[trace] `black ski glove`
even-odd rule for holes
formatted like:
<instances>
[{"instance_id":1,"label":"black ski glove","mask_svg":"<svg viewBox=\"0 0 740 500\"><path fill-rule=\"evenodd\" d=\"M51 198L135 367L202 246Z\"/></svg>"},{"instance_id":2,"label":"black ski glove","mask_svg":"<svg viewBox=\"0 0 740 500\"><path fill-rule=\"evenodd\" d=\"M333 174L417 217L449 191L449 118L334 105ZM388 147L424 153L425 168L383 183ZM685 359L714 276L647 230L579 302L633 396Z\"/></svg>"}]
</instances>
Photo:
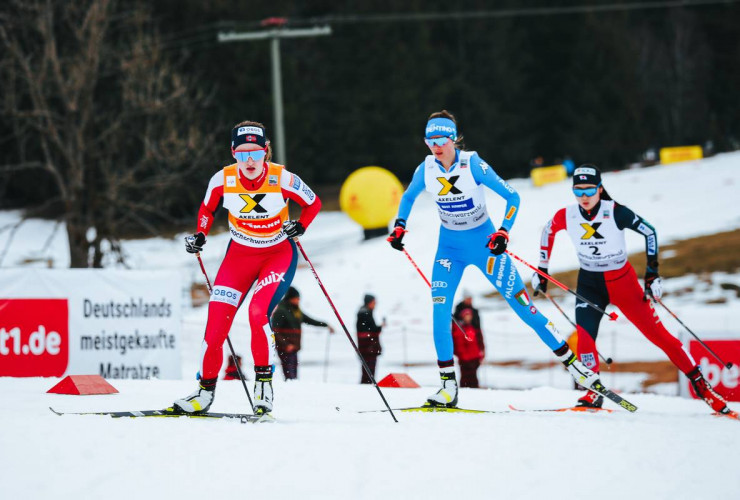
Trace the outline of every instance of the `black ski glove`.
<instances>
[{"instance_id":1,"label":"black ski glove","mask_svg":"<svg viewBox=\"0 0 740 500\"><path fill-rule=\"evenodd\" d=\"M644 297L646 300L649 296L655 299L660 299L662 295L662 281L657 271L653 269L649 268L646 271L644 280L645 284Z\"/></svg>"},{"instance_id":2,"label":"black ski glove","mask_svg":"<svg viewBox=\"0 0 740 500\"><path fill-rule=\"evenodd\" d=\"M198 232L193 235L185 237L185 244L187 252L193 254L200 253L203 249L206 242L206 235L202 232Z\"/></svg>"},{"instance_id":3,"label":"black ski glove","mask_svg":"<svg viewBox=\"0 0 740 500\"><path fill-rule=\"evenodd\" d=\"M286 235L290 238L296 238L302 236L305 232L305 228L301 222L292 220L288 220L283 223L283 230Z\"/></svg>"},{"instance_id":4,"label":"black ski glove","mask_svg":"<svg viewBox=\"0 0 740 500\"><path fill-rule=\"evenodd\" d=\"M489 241L487 245L489 249L493 255L499 255L503 254L506 250L509 238L508 233L505 229L501 228L495 233L489 236Z\"/></svg>"},{"instance_id":5,"label":"black ski glove","mask_svg":"<svg viewBox=\"0 0 740 500\"><path fill-rule=\"evenodd\" d=\"M401 219L397 219L395 222L394 228L389 236L387 240L394 249L401 251L403 251L404 247L402 240L406 232L405 227L405 220Z\"/></svg>"}]
</instances>

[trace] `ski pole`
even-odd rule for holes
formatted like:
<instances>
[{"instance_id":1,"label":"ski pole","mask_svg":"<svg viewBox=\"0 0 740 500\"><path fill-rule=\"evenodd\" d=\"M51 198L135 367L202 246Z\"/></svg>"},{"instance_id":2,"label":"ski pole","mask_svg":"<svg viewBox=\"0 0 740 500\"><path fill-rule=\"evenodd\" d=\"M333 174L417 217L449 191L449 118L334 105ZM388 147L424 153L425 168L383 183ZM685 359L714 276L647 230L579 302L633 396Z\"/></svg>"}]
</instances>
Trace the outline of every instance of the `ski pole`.
<instances>
[{"instance_id":1,"label":"ski pole","mask_svg":"<svg viewBox=\"0 0 740 500\"><path fill-rule=\"evenodd\" d=\"M418 266L414 260L410 255L404 247L403 252L418 272L425 282L431 289L432 285L423 272ZM463 334L463 335L467 341L471 341L464 329L462 328L453 314L452 316L452 320L456 326Z\"/></svg>"},{"instance_id":2,"label":"ski pole","mask_svg":"<svg viewBox=\"0 0 740 500\"><path fill-rule=\"evenodd\" d=\"M548 274L540 270L518 256L506 249L507 254L525 265L536 272L541 276L547 279L557 286L575 296L582 301L602 314L608 317L611 321L615 321L619 316L614 312L609 313L560 282Z\"/></svg>"},{"instance_id":3,"label":"ski pole","mask_svg":"<svg viewBox=\"0 0 740 500\"><path fill-rule=\"evenodd\" d=\"M555 300L546 292L540 290L540 292L544 294L553 304L558 310L575 329L578 330L577 326L563 310ZM598 353L602 360L608 365L612 364L613 361L611 357L605 358L600 351Z\"/></svg>"},{"instance_id":4,"label":"ski pole","mask_svg":"<svg viewBox=\"0 0 740 500\"><path fill-rule=\"evenodd\" d=\"M236 368L245 391L251 408L254 412L254 406L249 392L245 380L245 378L241 370L240 364L237 361L236 355L232 344L230 338L227 333L226 339L233 358L234 359ZM201 270L205 278L206 282L209 291L209 295L213 293L212 285L209 279L202 260L199 252L195 254L200 265Z\"/></svg>"},{"instance_id":5,"label":"ski pole","mask_svg":"<svg viewBox=\"0 0 740 500\"><path fill-rule=\"evenodd\" d=\"M374 385L384 403L393 419L397 424L398 422L394 414L367 364L361 354L358 348L329 295L301 244L297 239L293 239L296 245L310 269L339 322L352 346L357 354L362 364L364 370Z\"/></svg>"},{"instance_id":6,"label":"ski pole","mask_svg":"<svg viewBox=\"0 0 740 500\"><path fill-rule=\"evenodd\" d=\"M721 358L708 346L687 326L678 318L676 314L671 311L658 297L653 299L660 304L664 309L686 329L705 349L709 352L721 363L727 368L731 368L734 364L730 362L726 362Z\"/></svg>"}]
</instances>

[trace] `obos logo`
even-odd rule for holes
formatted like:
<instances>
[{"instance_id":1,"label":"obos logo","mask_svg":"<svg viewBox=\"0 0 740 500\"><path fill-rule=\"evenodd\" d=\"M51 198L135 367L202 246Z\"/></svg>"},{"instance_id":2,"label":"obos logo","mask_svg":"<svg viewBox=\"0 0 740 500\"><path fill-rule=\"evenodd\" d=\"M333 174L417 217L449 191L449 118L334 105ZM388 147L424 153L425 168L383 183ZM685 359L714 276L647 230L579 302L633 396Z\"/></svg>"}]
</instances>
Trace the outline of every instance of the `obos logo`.
<instances>
[{"instance_id":1,"label":"obos logo","mask_svg":"<svg viewBox=\"0 0 740 500\"><path fill-rule=\"evenodd\" d=\"M211 301L217 302L221 302L226 303L235 307L238 307L242 294L241 292L235 289L229 287L221 286L215 286L212 293L211 297Z\"/></svg>"},{"instance_id":2,"label":"obos logo","mask_svg":"<svg viewBox=\"0 0 740 500\"><path fill-rule=\"evenodd\" d=\"M238 137L239 135L250 134L255 134L260 136L264 136L263 131L261 128L252 126L248 126L246 127L242 127L238 128L237 133Z\"/></svg>"},{"instance_id":3,"label":"obos logo","mask_svg":"<svg viewBox=\"0 0 740 500\"><path fill-rule=\"evenodd\" d=\"M0 301L0 367L0 376L30 377L35 376L61 376L66 372L69 358L69 338L68 303L67 299L6 299Z\"/></svg>"}]
</instances>

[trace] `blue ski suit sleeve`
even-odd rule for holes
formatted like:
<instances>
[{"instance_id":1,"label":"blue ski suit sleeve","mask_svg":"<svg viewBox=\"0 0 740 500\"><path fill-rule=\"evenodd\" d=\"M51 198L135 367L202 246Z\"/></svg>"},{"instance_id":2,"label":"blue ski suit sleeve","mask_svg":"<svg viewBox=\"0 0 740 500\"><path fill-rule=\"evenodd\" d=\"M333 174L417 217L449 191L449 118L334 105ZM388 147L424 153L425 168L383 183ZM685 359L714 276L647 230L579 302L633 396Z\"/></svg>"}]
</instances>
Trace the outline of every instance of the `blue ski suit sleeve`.
<instances>
[{"instance_id":1,"label":"blue ski suit sleeve","mask_svg":"<svg viewBox=\"0 0 740 500\"><path fill-rule=\"evenodd\" d=\"M504 229L508 232L512 227L519 209L520 197L518 193L504 180L481 158L476 154L471 157L470 168L476 182L487 187L506 200L507 202L504 218L500 228Z\"/></svg>"},{"instance_id":2,"label":"blue ski suit sleeve","mask_svg":"<svg viewBox=\"0 0 740 500\"><path fill-rule=\"evenodd\" d=\"M424 161L417 168L413 175L412 180L402 197L400 204L397 218L400 219L406 220L417 197L425 189L424 168Z\"/></svg>"}]
</instances>

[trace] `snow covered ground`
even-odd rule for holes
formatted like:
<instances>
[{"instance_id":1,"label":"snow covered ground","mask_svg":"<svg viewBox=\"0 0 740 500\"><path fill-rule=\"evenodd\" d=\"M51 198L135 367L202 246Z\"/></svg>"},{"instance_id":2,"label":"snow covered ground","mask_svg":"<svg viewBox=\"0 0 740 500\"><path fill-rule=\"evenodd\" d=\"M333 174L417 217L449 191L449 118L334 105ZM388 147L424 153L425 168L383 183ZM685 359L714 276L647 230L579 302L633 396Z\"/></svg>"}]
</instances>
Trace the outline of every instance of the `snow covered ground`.
<instances>
[{"instance_id":1,"label":"snow covered ground","mask_svg":"<svg viewBox=\"0 0 740 500\"><path fill-rule=\"evenodd\" d=\"M710 416L701 402L654 395L633 395L639 413L616 412L611 414L509 413L479 415L398 413L398 425L385 413L355 413L382 407L374 388L339 383L275 382L279 423L272 425L241 424L236 422L175 419L113 419L95 416L55 416L46 407L71 411L157 408L174 395L191 391L192 381L114 381L120 395L81 397L43 394L52 381L36 379L18 380L0 379L0 390L11 407L0 411L0 477L3 499L126 499L135 498L418 499L441 498L568 499L594 497L608 499L664 499L734 498L740 490L737 462L740 434L739 422ZM530 391L462 390L465 406L505 411L510 403L522 408L548 408L572 403L574 392L541 387ZM216 406L221 411L245 411L248 405L238 380L219 384ZM388 389L384 391L393 407L419 404L430 389Z\"/></svg>"},{"instance_id":2,"label":"snow covered ground","mask_svg":"<svg viewBox=\"0 0 740 500\"><path fill-rule=\"evenodd\" d=\"M70 411L156 409L192 391L206 315L205 307L184 310L182 381L113 381L119 395L78 397L44 394L56 379L0 379L0 391L9 403L0 413L0 498L115 498L177 496L304 498L574 498L595 492L600 498L705 498L740 495L740 480L735 466L740 448L739 423L713 417L703 403L676 398L676 384L661 384L654 394L638 394L643 375L604 373L604 381L641 407L638 413L589 414L509 413L479 415L399 414L400 424L394 424L386 413L355 413L359 410L383 408L375 389L358 385L360 365L307 267L301 266L293 283L302 293L302 309L333 324L339 332L330 338L325 330L305 327L298 382L275 381L277 425L255 426L230 422L175 419L115 420L104 417L55 416L46 407ZM420 404L438 382L431 332L431 308L428 289L406 259L380 239L361 242L361 230L342 213L322 213L301 241L351 332L364 293L378 296L377 319L388 318L377 373L407 372L424 387L420 389L390 389L385 392L393 408ZM661 243L740 227L740 152L695 162L605 174L604 183L611 195L648 219L658 230ZM562 367L530 371L526 366L485 366L479 371L482 384L495 390L462 390L461 407L506 411L509 403L526 409L568 406L578 397ZM492 287L475 269L467 270L461 288L471 291L480 310L487 343L487 361L552 362L552 353L498 300L483 297ZM573 201L567 182L535 189L525 180L511 181L522 197L522 209L512 232L511 251L536 264L540 230L557 208ZM19 227L9 248L0 248L1 266L67 267L66 234L47 221L31 220ZM706 338L737 338L738 297L728 291L726 304L704 304L721 291L703 287L693 294L665 299L685 322ZM182 250L182 235L172 239L157 238L123 242L129 265L138 269L177 268L192 282L203 282L196 260ZM599 341L602 352L618 361L658 360L666 358L628 323L603 323ZM436 248L437 221L432 201L422 194L408 222L407 249L428 275ZM214 411L247 411L246 399L239 382L220 382ZM249 331L245 311L238 313L231 339L250 372ZM202 257L213 279L229 238L225 233L210 237ZM569 241L560 235L550 269L558 271L577 267ZM566 335L572 328L551 305L537 299L537 305ZM491 195L488 210L500 221L503 203ZM0 228L19 220L18 212L0 212ZM667 290L684 288L695 276L666 281ZM629 251L641 251L644 239L628 233ZM667 315L661 314L669 328L678 334L680 327ZM738 276L716 274L717 280L738 282ZM563 298L562 306L572 314L573 301ZM531 274L519 267L526 282Z\"/></svg>"}]
</instances>

